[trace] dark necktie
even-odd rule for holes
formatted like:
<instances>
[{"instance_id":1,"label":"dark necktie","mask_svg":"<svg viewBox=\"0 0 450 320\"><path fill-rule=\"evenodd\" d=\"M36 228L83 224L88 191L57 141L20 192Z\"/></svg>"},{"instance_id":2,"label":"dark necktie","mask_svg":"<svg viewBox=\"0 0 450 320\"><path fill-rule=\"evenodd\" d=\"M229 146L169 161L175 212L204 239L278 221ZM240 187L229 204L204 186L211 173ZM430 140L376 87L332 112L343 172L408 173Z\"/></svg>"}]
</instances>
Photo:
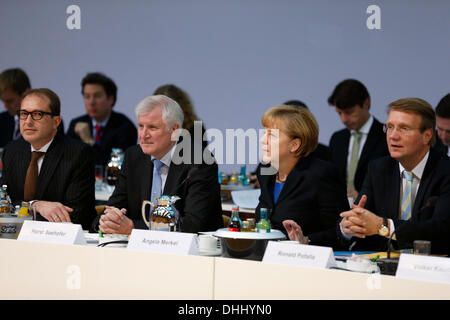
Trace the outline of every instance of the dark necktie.
<instances>
[{"instance_id":1,"label":"dark necktie","mask_svg":"<svg viewBox=\"0 0 450 320\"><path fill-rule=\"evenodd\" d=\"M100 141L102 134L102 129L103 127L99 125L95 125L95 129L96 133L94 141L96 145L100 145Z\"/></svg>"},{"instance_id":2,"label":"dark necktie","mask_svg":"<svg viewBox=\"0 0 450 320\"><path fill-rule=\"evenodd\" d=\"M31 160L27 171L24 188L24 200L29 201L34 199L38 175L38 165L37 163L40 157L42 157L45 153L46 152L41 152L33 151L31 156Z\"/></svg>"}]
</instances>

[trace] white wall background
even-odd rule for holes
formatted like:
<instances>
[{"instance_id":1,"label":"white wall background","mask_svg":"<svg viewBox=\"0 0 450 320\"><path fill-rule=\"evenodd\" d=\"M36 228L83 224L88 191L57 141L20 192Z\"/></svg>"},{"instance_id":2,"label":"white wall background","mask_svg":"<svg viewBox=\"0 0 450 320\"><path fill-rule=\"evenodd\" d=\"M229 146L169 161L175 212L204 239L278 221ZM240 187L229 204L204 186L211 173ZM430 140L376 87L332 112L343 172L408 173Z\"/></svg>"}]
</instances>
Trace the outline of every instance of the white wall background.
<instances>
[{"instance_id":1,"label":"white wall background","mask_svg":"<svg viewBox=\"0 0 450 320\"><path fill-rule=\"evenodd\" d=\"M381 122L386 120L386 105L393 100L408 96L416 96L428 101L434 106L450 89L450 0L399 0L395 1L333 0L58 0L0 0L0 70L19 66L29 74L33 87L50 87L61 97L63 118L67 129L71 119L85 112L80 90L80 81L87 72L100 71L113 78L119 87L116 111L125 113L136 123L134 108L139 101L153 92L160 84L173 83L185 89L192 97L196 111L207 127L223 130L230 128L261 128L260 119L266 109L290 99L302 99L315 115L320 125L320 142L327 144L332 133L342 127L334 110L327 105L327 98L337 83L346 78L357 78L367 86L372 98L372 112ZM81 30L68 30L66 7L75 4L81 8ZM378 5L381 10L381 30L369 30L365 23L369 16L366 12L369 5ZM230 171L240 166L221 165L221 170Z\"/></svg>"}]
</instances>

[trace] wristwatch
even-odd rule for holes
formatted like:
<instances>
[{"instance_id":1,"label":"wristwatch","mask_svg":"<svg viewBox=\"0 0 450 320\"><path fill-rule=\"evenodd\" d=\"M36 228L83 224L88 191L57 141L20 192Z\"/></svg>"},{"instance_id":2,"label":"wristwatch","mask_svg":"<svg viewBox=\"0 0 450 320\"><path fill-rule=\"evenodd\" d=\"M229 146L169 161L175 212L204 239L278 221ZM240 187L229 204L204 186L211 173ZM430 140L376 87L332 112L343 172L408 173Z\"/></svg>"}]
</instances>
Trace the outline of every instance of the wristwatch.
<instances>
[{"instance_id":1,"label":"wristwatch","mask_svg":"<svg viewBox=\"0 0 450 320\"><path fill-rule=\"evenodd\" d=\"M387 218L383 218L383 221L378 231L378 234L384 237L388 237L390 233L389 227L389 223Z\"/></svg>"}]
</instances>

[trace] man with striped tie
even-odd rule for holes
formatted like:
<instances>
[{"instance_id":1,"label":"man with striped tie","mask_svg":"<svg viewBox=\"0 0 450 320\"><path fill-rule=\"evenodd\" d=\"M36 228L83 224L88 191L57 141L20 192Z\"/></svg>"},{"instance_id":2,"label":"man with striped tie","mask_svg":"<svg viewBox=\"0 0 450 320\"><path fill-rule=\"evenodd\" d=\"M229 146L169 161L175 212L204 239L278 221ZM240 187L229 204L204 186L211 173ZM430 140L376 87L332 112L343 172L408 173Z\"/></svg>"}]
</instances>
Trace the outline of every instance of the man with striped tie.
<instances>
[{"instance_id":1,"label":"man with striped tie","mask_svg":"<svg viewBox=\"0 0 450 320\"><path fill-rule=\"evenodd\" d=\"M340 234L342 242L354 250L387 250L388 239L392 237L395 248L403 249L412 248L415 240L431 240L431 252L439 254L450 254L450 160L432 148L436 140L435 132L436 120L434 109L426 101L416 98L404 98L389 104L387 122L384 128L390 155L371 162L361 191L352 210L341 213Z\"/></svg>"}]
</instances>

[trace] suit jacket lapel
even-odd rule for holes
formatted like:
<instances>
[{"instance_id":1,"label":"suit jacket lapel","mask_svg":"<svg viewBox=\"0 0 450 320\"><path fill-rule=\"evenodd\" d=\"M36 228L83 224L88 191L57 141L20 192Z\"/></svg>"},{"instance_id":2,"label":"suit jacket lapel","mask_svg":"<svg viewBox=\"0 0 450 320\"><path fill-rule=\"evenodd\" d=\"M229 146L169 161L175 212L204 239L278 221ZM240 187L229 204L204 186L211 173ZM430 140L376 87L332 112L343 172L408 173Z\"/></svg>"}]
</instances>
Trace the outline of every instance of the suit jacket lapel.
<instances>
[{"instance_id":1,"label":"suit jacket lapel","mask_svg":"<svg viewBox=\"0 0 450 320\"><path fill-rule=\"evenodd\" d=\"M346 177L347 173L347 162L350 139L351 136L350 133L349 129L345 129L343 134L342 135L342 139L339 144L339 148L341 149L341 152L339 152L339 157L336 164L338 168L346 168L342 171Z\"/></svg>"},{"instance_id":2,"label":"suit jacket lapel","mask_svg":"<svg viewBox=\"0 0 450 320\"><path fill-rule=\"evenodd\" d=\"M153 173L153 162L151 161L151 157L145 154L141 151L140 156L144 158L143 161L138 161L135 163L139 166L135 172L137 172L139 176L137 177L140 182L141 186L141 200L148 200L152 201L155 199L151 199L151 193Z\"/></svg>"},{"instance_id":3,"label":"suit jacket lapel","mask_svg":"<svg viewBox=\"0 0 450 320\"><path fill-rule=\"evenodd\" d=\"M427 199L424 199L425 195L425 191L428 190L428 186L431 182L435 168L437 162L438 162L439 158L438 154L434 153L433 150L430 150L429 157L425 166L425 167L415 199L411 219L416 221L419 217L420 209L422 205Z\"/></svg>"},{"instance_id":4,"label":"suit jacket lapel","mask_svg":"<svg viewBox=\"0 0 450 320\"><path fill-rule=\"evenodd\" d=\"M164 195L172 196L175 195L175 192L178 187L178 183L182 182L180 178L181 173L182 174L184 166L185 165L181 164L178 165L172 162L171 162L166 180L164 187L163 194Z\"/></svg>"},{"instance_id":5,"label":"suit jacket lapel","mask_svg":"<svg viewBox=\"0 0 450 320\"><path fill-rule=\"evenodd\" d=\"M384 192L386 192L386 200L384 203L385 209L389 216L388 218L394 219L398 219L399 215L400 195L400 185L401 181L400 176L399 165L397 161L391 158L392 164L389 169L390 171L385 175L388 177L386 181L388 183L383 187L385 188Z\"/></svg>"},{"instance_id":6,"label":"suit jacket lapel","mask_svg":"<svg viewBox=\"0 0 450 320\"><path fill-rule=\"evenodd\" d=\"M22 191L22 199L23 197L24 187L26 176L27 171L31 160L31 148L30 144L24 141L23 145L23 149L20 156L19 157L24 161L18 161L17 165L18 167L17 174L18 172L17 181L20 185L20 187ZM24 138L20 138L18 139L22 139Z\"/></svg>"},{"instance_id":7,"label":"suit jacket lapel","mask_svg":"<svg viewBox=\"0 0 450 320\"><path fill-rule=\"evenodd\" d=\"M302 173L303 171L308 169L310 165L311 157L305 157L307 158L300 159L297 163L296 165L289 174L279 196L278 201L281 201L286 197L301 183L302 179Z\"/></svg>"},{"instance_id":8,"label":"suit jacket lapel","mask_svg":"<svg viewBox=\"0 0 450 320\"><path fill-rule=\"evenodd\" d=\"M36 190L36 197L37 199L41 198L44 194L47 188L49 183L53 176L57 167L58 167L60 160L63 156L64 152L62 141L61 140L62 138L58 133L54 138L54 139L44 156L43 162L39 173Z\"/></svg>"}]
</instances>

